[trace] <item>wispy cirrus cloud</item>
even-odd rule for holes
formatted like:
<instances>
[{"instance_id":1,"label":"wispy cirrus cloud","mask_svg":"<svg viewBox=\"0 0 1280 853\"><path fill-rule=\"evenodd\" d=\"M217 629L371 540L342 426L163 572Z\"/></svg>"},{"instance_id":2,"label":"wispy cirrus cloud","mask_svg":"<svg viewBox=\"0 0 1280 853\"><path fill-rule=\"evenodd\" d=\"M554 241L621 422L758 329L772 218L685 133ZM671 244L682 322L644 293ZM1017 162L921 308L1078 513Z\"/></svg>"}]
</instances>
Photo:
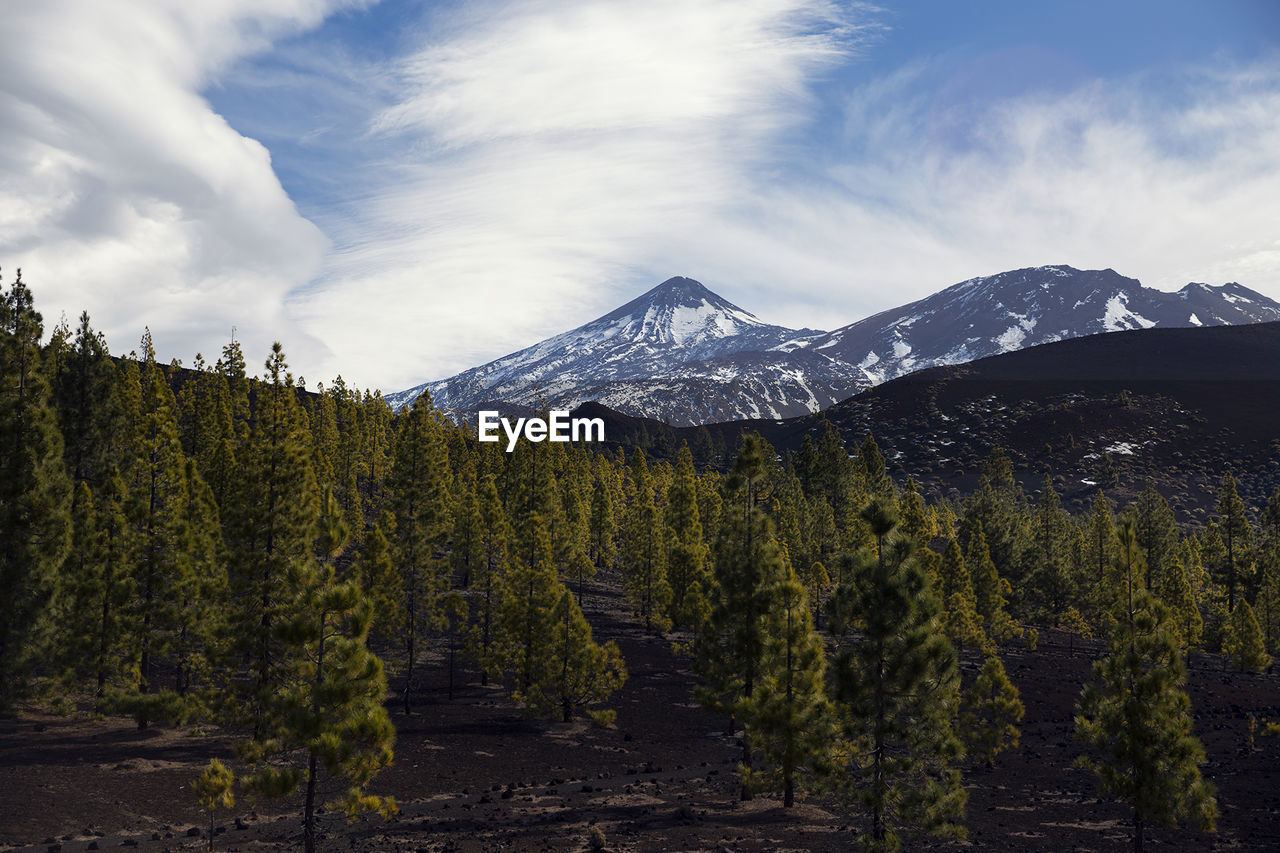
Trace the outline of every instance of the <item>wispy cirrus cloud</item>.
<instances>
[{"instance_id":1,"label":"wispy cirrus cloud","mask_svg":"<svg viewBox=\"0 0 1280 853\"><path fill-rule=\"evenodd\" d=\"M369 178L371 188L332 230L338 249L320 286L296 302L299 315L320 336L336 341L350 326L382 329L378 346L390 387L451 373L592 317L653 284L654 274L699 274L695 258L667 255L674 236L695 235L748 203L790 136L805 124L814 106L813 81L848 58L874 24L864 10L839 4L756 0L699 3L598 1L586 3L479 3L436 21L426 44L396 65L401 97L371 118L371 136L398 145L398 157ZM357 333L346 348L352 359L361 342Z\"/></svg>"},{"instance_id":2,"label":"wispy cirrus cloud","mask_svg":"<svg viewBox=\"0 0 1280 853\"><path fill-rule=\"evenodd\" d=\"M370 138L398 151L347 218L328 229L339 248L317 287L297 300L298 317L319 337L335 342L342 363L355 364L371 345L354 329L377 328L381 382L392 388L450 374L590 319L671 274L691 275L775 322L831 328L976 275L1047 262L1113 268L1161 287L1236 279L1280 298L1275 221L1280 221L1280 166L1273 154L1280 129L1280 65L1266 63L1078 81L1044 90L948 102L947 56L923 59L888 76L860 78L857 56L874 45L882 16L867 7L779 2L672 4L518 2L484 4L435 22L426 43L396 66L397 98L370 118Z\"/></svg>"},{"instance_id":3,"label":"wispy cirrus cloud","mask_svg":"<svg viewBox=\"0 0 1280 853\"><path fill-rule=\"evenodd\" d=\"M814 267L804 289L829 306L860 304L869 312L928 294L948 283L1021 266L1065 262L1082 268L1111 267L1159 288L1174 289L1190 281L1239 281L1280 300L1280 139L1280 62L1186 70L1174 76L1137 75L1123 80L1096 80L1062 92L1026 94L953 111L929 96L938 90L916 85L923 66L856 88L845 102L845 146L855 155L827 160L819 179L803 187L774 187L763 206L790 224L790 233L804 235L796 247L846 269L835 276L829 266Z\"/></svg>"}]
</instances>

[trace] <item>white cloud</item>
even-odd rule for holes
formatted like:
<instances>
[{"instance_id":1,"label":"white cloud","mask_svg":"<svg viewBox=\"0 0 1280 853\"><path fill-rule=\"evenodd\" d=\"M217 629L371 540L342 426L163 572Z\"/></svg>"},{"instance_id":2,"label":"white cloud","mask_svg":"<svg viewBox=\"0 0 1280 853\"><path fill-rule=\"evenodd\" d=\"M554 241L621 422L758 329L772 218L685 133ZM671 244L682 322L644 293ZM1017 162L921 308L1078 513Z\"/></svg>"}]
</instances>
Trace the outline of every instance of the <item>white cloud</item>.
<instances>
[{"instance_id":1,"label":"white cloud","mask_svg":"<svg viewBox=\"0 0 1280 853\"><path fill-rule=\"evenodd\" d=\"M819 179L799 187L769 186L756 210L743 212L740 227L726 232L720 252L740 245L739 265L768 276L794 269L791 279L812 305L787 305L777 316L801 323L857 309L866 314L914 299L965 278L1025 266L1064 262L1082 268L1110 267L1161 289L1175 289L1192 280L1219 283L1235 279L1280 301L1280 120L1280 64L1183 75L1175 82L1145 78L1095 82L1064 94L1042 94L995 102L958 118L922 97L911 73L861 86L850 94L846 116L847 146L858 155L829 162ZM751 229L788 235L786 246L749 239Z\"/></svg>"},{"instance_id":2,"label":"white cloud","mask_svg":"<svg viewBox=\"0 0 1280 853\"><path fill-rule=\"evenodd\" d=\"M236 325L252 367L257 367L275 337L317 353L321 348L283 313L284 294L319 271L328 242L317 228L299 215L272 170L270 155L262 145L237 133L197 94L233 61L269 46L275 38L318 24L340 0L11 0L5 4L5 48L0 53L0 259L8 277L22 266L48 322L86 308L117 352L129 351L149 323L161 356L189 359L200 349L212 361Z\"/></svg>"},{"instance_id":3,"label":"white cloud","mask_svg":"<svg viewBox=\"0 0 1280 853\"><path fill-rule=\"evenodd\" d=\"M447 375L591 319L669 275L689 274L772 322L832 328L979 274L1048 263L1113 268L1158 287L1236 279L1280 299L1280 191L1280 71L1274 65L1220 70L1173 80L1131 79L948 109L923 79L937 68L923 65L844 89L844 137L817 126L814 83L840 64L844 80L858 76L850 62L874 16L862 10L786 2L489 4L436 28L434 40L402 63L402 99L376 116L373 133L412 152L386 171L347 222L330 229L340 249L316 290L297 302L298 319L337 350L336 364L368 364L389 389Z\"/></svg>"},{"instance_id":4,"label":"white cloud","mask_svg":"<svg viewBox=\"0 0 1280 853\"><path fill-rule=\"evenodd\" d=\"M244 62L360 0L9 0L0 82L0 265L23 267L49 320L87 307L117 351L127 351L149 323L162 356L216 355L234 324L255 369L273 338L283 340L295 369L313 381L341 373L353 384L395 390L474 365L595 317L670 275L691 275L769 321L832 328L975 275L1048 262L1113 268L1158 287L1235 280L1280 298L1280 63L1112 81L985 103L972 97L949 110L935 79L946 57L870 80L854 60L880 15L864 5L797 0L565 0L490 0L434 8L422 33L407 29L398 41L416 46L391 69L366 64L357 47L331 56L305 40L288 42L282 63L259 81L252 133L283 150L295 137L293 170L310 194L305 220L281 186L266 148L230 126L200 94L228 79L243 91L258 65ZM292 102L270 111L274 91Z\"/></svg>"},{"instance_id":5,"label":"white cloud","mask_svg":"<svg viewBox=\"0 0 1280 853\"><path fill-rule=\"evenodd\" d=\"M345 223L329 220L338 250L321 286L296 302L298 317L339 352L339 365L379 359L383 387L396 388L454 372L594 317L655 283L653 275L702 275L700 255L659 257L684 236L695 237L750 201L757 171L773 168L778 140L804 122L813 104L809 88L816 76L846 59L861 33L848 8L799 0L715 0L708 2L598 0L578 3L523 2L479 4L436 24L432 40L399 66L403 96L373 120L373 134L398 140L404 151L399 163L385 166Z\"/></svg>"}]
</instances>

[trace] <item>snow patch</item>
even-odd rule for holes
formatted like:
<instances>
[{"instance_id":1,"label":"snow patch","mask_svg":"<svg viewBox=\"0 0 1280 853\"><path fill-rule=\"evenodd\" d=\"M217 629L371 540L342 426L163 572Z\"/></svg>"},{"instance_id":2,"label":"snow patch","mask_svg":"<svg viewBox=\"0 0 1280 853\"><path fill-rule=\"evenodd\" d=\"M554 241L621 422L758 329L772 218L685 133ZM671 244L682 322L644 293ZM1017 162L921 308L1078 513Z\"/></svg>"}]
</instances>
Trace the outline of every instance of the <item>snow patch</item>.
<instances>
[{"instance_id":1,"label":"snow patch","mask_svg":"<svg viewBox=\"0 0 1280 853\"><path fill-rule=\"evenodd\" d=\"M1120 292L1110 298L1107 303L1105 313L1102 319L1104 330L1110 332L1140 328L1146 329L1154 327L1156 323L1129 310L1127 306L1127 294Z\"/></svg>"},{"instance_id":2,"label":"snow patch","mask_svg":"<svg viewBox=\"0 0 1280 853\"><path fill-rule=\"evenodd\" d=\"M998 344L1004 352L1009 352L1018 349L1026 336L1025 330L1020 325L1012 325L1006 329L1003 333L995 338L994 342Z\"/></svg>"},{"instance_id":3,"label":"snow patch","mask_svg":"<svg viewBox=\"0 0 1280 853\"><path fill-rule=\"evenodd\" d=\"M1201 326L1204 324L1200 320L1195 313L1191 313L1189 317L1189 321L1192 325L1197 326Z\"/></svg>"},{"instance_id":4,"label":"snow patch","mask_svg":"<svg viewBox=\"0 0 1280 853\"><path fill-rule=\"evenodd\" d=\"M1006 352L1012 351L1020 348L1028 333L1032 331L1037 324L1037 320L1026 315L1009 312L1009 316L1018 322L1009 327L993 340Z\"/></svg>"},{"instance_id":5,"label":"snow patch","mask_svg":"<svg viewBox=\"0 0 1280 853\"><path fill-rule=\"evenodd\" d=\"M1133 455L1135 451L1141 447L1139 443L1125 442L1115 442L1103 449L1105 453L1125 455Z\"/></svg>"}]
</instances>

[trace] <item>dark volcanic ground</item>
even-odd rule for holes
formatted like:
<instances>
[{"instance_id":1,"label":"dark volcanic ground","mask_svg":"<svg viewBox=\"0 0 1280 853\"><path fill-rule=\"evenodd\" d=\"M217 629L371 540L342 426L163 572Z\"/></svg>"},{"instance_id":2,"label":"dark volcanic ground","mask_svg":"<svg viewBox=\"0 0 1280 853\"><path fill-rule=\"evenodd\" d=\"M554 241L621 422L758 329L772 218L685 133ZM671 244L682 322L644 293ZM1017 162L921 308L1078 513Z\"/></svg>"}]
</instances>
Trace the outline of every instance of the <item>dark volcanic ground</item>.
<instances>
[{"instance_id":1,"label":"dark volcanic ground","mask_svg":"<svg viewBox=\"0 0 1280 853\"><path fill-rule=\"evenodd\" d=\"M1232 470L1241 496L1251 508L1260 508L1280 485L1280 322L1245 326L1125 331L1066 340L957 365L922 370L872 388L816 414L785 420L744 421L681 429L628 417L588 403L583 410L605 419L607 437L623 444L640 440L650 455L671 457L686 440L697 457L714 437L717 456L697 461L728 466L742 431L757 430L779 450L798 450L807 434L816 441L827 420L838 428L851 452L870 431L888 460L890 474L901 484L910 476L931 500L973 493L983 461L997 445L1008 453L1015 475L1029 494L1037 493L1047 472L1068 509L1084 509L1101 484L1110 498L1123 507L1151 483L1169 500L1181 523L1197 526L1208 520L1224 473ZM1102 481L1103 455L1109 454L1118 480L1111 486Z\"/></svg>"},{"instance_id":2,"label":"dark volcanic ground","mask_svg":"<svg viewBox=\"0 0 1280 853\"><path fill-rule=\"evenodd\" d=\"M771 796L740 804L737 798L737 741L724 733L725 721L702 712L692 700L689 661L671 654L669 639L649 637L619 617L616 593L588 595L587 609L601 637L619 640L632 677L617 700L617 728L530 720L495 688L481 688L471 672L453 701L443 700L446 675L440 661L433 663L423 690L433 695L408 716L392 712L399 731L395 765L377 778L373 791L395 795L402 813L390 822L374 816L349 825L336 815L324 815L322 849L374 851L586 851L590 825L601 828L611 851L848 851L861 821L824 797L809 798L787 811ZM0 850L200 849L207 841L187 833L208 825L189 788L210 756L229 757L227 737L185 729L138 733L129 720L33 714L0 722ZM1104 851L1127 849L1128 823L1124 807L1099 800L1091 773L1070 766L1080 751L1073 739L1072 708L1101 643L1069 640L1056 631L1043 631L1039 650L1005 649L1005 663L1027 706L1021 747L1000 757L993 773L967 764L969 842L915 840L906 849L1055 850ZM1217 835L1206 836L1189 829L1157 830L1148 835L1152 850L1280 850L1280 737L1262 735L1263 718L1280 719L1280 677L1222 672L1219 660L1197 656L1189 683L1199 733L1209 753L1205 773L1219 787L1222 817ZM296 801L251 807L244 802L218 816L218 850L288 850L300 846L300 810ZM967 657L963 664L966 685L976 674L980 661Z\"/></svg>"}]
</instances>

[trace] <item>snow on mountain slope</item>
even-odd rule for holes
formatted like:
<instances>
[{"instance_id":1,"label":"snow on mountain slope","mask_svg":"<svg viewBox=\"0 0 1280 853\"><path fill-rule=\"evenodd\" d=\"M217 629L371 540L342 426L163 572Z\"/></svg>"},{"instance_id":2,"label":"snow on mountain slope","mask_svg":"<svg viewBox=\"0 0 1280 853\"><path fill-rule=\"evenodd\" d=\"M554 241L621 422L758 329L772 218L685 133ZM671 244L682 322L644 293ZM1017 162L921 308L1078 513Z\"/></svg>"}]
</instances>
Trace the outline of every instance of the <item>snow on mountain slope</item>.
<instances>
[{"instance_id":1,"label":"snow on mountain slope","mask_svg":"<svg viewBox=\"0 0 1280 853\"><path fill-rule=\"evenodd\" d=\"M784 417L811 411L844 398L869 384L864 375L807 350L808 342L825 333L811 329L797 330L769 325L689 278L675 277L592 322L453 377L387 396L393 407L403 406L428 389L436 405L445 411L466 412L496 402L533 406L540 396L555 408L570 408L592 399L627 413L668 419L680 425L743 417Z\"/></svg>"},{"instance_id":2,"label":"snow on mountain slope","mask_svg":"<svg viewBox=\"0 0 1280 853\"><path fill-rule=\"evenodd\" d=\"M1175 294L1156 291L1111 270L1078 270L1068 266L1045 266L1011 271L961 282L916 302L884 312L830 332L791 329L767 324L691 279L675 277L592 322L453 377L387 396L397 409L428 390L439 408L458 414L503 404L530 406L542 398L553 407L570 409L590 399L625 413L684 425L750 418L776 419L820 410L871 385L926 367L958 363L1067 338L1137 328L1233 325L1280 320L1280 304L1234 282L1219 286L1191 283Z\"/></svg>"},{"instance_id":3,"label":"snow on mountain slope","mask_svg":"<svg viewBox=\"0 0 1280 853\"><path fill-rule=\"evenodd\" d=\"M1098 333L1140 328L1230 325L1280 320L1280 305L1234 282L1218 287L1191 283L1175 294L1143 287L1138 281L1109 270L1080 270L1067 266L1046 266L1011 271L961 282L921 300L845 326L813 342L811 346L838 361L862 365L877 383L926 367L963 362L1044 343Z\"/></svg>"}]
</instances>

